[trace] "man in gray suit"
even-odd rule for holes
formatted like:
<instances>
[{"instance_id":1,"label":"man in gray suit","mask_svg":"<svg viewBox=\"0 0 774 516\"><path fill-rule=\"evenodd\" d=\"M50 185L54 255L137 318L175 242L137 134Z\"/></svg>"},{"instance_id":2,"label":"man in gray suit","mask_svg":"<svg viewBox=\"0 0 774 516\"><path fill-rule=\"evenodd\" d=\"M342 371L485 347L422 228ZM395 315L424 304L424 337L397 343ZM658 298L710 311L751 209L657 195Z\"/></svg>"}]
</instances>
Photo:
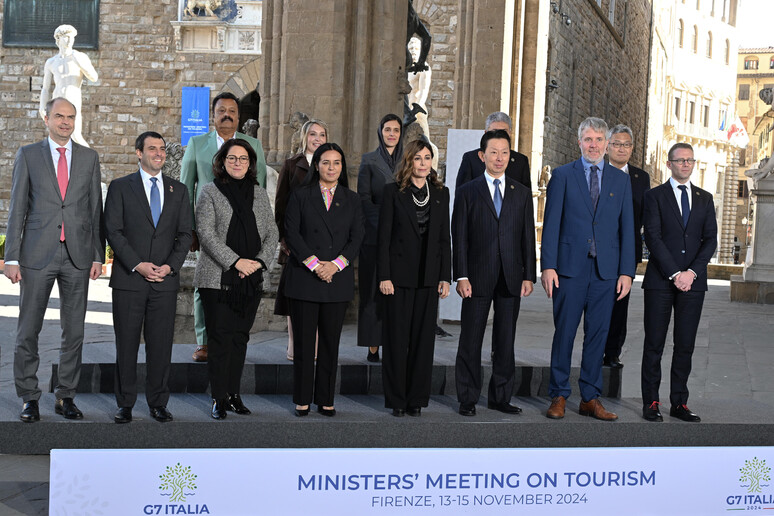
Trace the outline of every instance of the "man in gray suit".
<instances>
[{"instance_id":1,"label":"man in gray suit","mask_svg":"<svg viewBox=\"0 0 774 516\"><path fill-rule=\"evenodd\" d=\"M23 399L22 422L32 422L40 419L38 403L41 393L38 386L37 371L39 363L38 337L54 280L59 284L62 337L56 394L55 412L69 419L80 419L84 416L72 401L79 381L89 278L95 281L100 275L105 249L100 230L102 207L99 158L96 152L73 142L71 138L75 125L76 109L69 101L60 97L47 102L45 120L50 136L43 141L22 147L17 153L14 165L10 206L6 240L6 261L4 273L14 283L21 282L20 305L14 361L14 373L17 395Z\"/></svg>"}]
</instances>

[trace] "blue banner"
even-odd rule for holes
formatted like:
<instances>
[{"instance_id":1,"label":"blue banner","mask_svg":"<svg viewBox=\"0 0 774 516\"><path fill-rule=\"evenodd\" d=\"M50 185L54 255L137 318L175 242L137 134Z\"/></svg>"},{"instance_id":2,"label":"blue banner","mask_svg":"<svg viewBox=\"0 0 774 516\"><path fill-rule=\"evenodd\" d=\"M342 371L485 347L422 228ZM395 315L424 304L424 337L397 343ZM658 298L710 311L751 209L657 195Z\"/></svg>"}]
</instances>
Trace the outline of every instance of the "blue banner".
<instances>
[{"instance_id":1,"label":"blue banner","mask_svg":"<svg viewBox=\"0 0 774 516\"><path fill-rule=\"evenodd\" d=\"M182 87L182 94L181 121L181 145L186 146L190 138L197 135L209 132L209 111L210 91L210 87Z\"/></svg>"}]
</instances>

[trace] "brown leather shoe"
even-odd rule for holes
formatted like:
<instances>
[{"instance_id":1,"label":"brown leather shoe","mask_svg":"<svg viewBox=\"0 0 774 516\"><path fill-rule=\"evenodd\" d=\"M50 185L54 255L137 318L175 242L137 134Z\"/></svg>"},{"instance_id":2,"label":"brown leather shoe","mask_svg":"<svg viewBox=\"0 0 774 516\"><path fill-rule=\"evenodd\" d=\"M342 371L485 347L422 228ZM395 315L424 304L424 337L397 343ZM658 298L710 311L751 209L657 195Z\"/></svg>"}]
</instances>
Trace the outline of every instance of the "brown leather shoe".
<instances>
[{"instance_id":1,"label":"brown leather shoe","mask_svg":"<svg viewBox=\"0 0 774 516\"><path fill-rule=\"evenodd\" d=\"M565 414L565 410L566 400L563 396L557 396L552 399L551 404L546 414L547 417L553 419L559 419L563 418Z\"/></svg>"},{"instance_id":2,"label":"brown leather shoe","mask_svg":"<svg viewBox=\"0 0 774 516\"><path fill-rule=\"evenodd\" d=\"M192 356L194 362L208 362L208 355L207 346L205 345L203 346L198 346Z\"/></svg>"},{"instance_id":3,"label":"brown leather shoe","mask_svg":"<svg viewBox=\"0 0 774 516\"><path fill-rule=\"evenodd\" d=\"M601 403L598 398L592 400L587 402L581 402L579 408L579 414L585 416L590 416L600 420L609 421L617 420L619 416L606 410Z\"/></svg>"}]
</instances>

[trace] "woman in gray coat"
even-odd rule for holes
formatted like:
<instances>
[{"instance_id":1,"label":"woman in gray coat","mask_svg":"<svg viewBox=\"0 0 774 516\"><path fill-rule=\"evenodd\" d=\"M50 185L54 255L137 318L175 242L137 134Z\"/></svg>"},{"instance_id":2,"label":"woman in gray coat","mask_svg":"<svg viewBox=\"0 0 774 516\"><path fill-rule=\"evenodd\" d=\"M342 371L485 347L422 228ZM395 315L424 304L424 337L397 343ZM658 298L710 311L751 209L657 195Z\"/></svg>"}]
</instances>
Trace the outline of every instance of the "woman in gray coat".
<instances>
[{"instance_id":1,"label":"woman in gray coat","mask_svg":"<svg viewBox=\"0 0 774 516\"><path fill-rule=\"evenodd\" d=\"M200 253L195 273L194 285L199 289L203 304L209 349L208 370L213 401L211 415L215 419L225 419L227 409L239 414L251 414L240 398L240 385L249 333L255 319L262 292L263 273L274 257L278 240L278 232L266 191L258 185L256 178L256 154L249 143L241 139L233 139L224 143L213 159L214 181L202 188L196 206L197 232L200 244Z\"/></svg>"}]
</instances>

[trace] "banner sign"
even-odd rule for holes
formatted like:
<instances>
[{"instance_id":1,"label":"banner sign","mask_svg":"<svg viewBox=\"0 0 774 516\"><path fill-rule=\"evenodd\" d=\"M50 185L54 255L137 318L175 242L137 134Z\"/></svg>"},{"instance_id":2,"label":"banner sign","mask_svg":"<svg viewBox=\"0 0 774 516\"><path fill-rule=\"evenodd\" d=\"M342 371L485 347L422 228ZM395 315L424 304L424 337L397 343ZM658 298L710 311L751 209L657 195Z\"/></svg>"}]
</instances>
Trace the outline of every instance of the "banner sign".
<instances>
[{"instance_id":1,"label":"banner sign","mask_svg":"<svg viewBox=\"0 0 774 516\"><path fill-rule=\"evenodd\" d=\"M481 449L412 449L86 450L51 450L49 514L168 515L172 514L251 515L447 515L470 514L503 515L643 515L647 514L716 515L774 509L774 488L771 484L774 447L699 447L689 448Z\"/></svg>"},{"instance_id":2,"label":"banner sign","mask_svg":"<svg viewBox=\"0 0 774 516\"><path fill-rule=\"evenodd\" d=\"M210 91L209 87L182 87L181 116L181 145L186 146L191 137L209 132L209 113Z\"/></svg>"}]
</instances>

